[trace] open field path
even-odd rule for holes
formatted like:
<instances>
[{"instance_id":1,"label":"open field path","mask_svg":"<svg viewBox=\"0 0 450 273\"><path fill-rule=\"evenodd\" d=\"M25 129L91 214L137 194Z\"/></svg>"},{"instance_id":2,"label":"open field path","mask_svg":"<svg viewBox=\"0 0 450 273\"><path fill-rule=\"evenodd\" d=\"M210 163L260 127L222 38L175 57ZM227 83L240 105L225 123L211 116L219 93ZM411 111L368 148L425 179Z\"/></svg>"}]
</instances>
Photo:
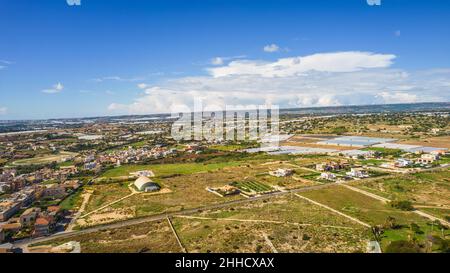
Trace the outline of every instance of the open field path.
<instances>
[{"instance_id":1,"label":"open field path","mask_svg":"<svg viewBox=\"0 0 450 273\"><path fill-rule=\"evenodd\" d=\"M139 194L139 192L134 192L130 194L114 201L103 206L88 213L81 216L80 218L84 218L99 211L103 210L113 205L131 197L135 195Z\"/></svg>"},{"instance_id":2,"label":"open field path","mask_svg":"<svg viewBox=\"0 0 450 273\"><path fill-rule=\"evenodd\" d=\"M368 228L371 228L371 225L367 224L368 223L363 222L358 219L343 213L339 211L320 203L313 200L297 194L294 195L309 202L326 209L331 211L350 220Z\"/></svg>"},{"instance_id":3,"label":"open field path","mask_svg":"<svg viewBox=\"0 0 450 273\"><path fill-rule=\"evenodd\" d=\"M144 223L163 220L168 216L172 217L180 215L191 215L197 213L201 210L207 210L218 209L260 200L264 200L293 193L298 193L338 186L347 183L345 182L339 184L333 183L306 187L280 192L276 192L260 196L244 199L229 201L217 204L210 205L191 209L187 209L172 213L165 213L157 215L152 215L144 217L125 220L100 226L96 226L77 231L66 231L54 234L48 237L29 239L25 239L14 242L14 246L22 248L30 244L35 244L50 241L56 239L61 239L71 237L77 235L87 234L100 231L101 230L120 228ZM443 166L421 171L422 172L427 172L447 168L449 166ZM364 182L370 180L381 179L378 177L357 181L358 182ZM385 176L384 178L391 177L389 176ZM436 217L429 215L429 217Z\"/></svg>"},{"instance_id":4,"label":"open field path","mask_svg":"<svg viewBox=\"0 0 450 273\"><path fill-rule=\"evenodd\" d=\"M278 224L282 224L300 226L312 226L328 228L343 229L349 230L353 230L355 228L350 227L338 226L328 225L312 224L304 223L286 222L282 221L266 220L256 220L248 219L226 218L219 218L205 217L189 216L179 215L173 217L178 218L190 219L205 220L223 221L238 222L257 223Z\"/></svg>"},{"instance_id":5,"label":"open field path","mask_svg":"<svg viewBox=\"0 0 450 273\"><path fill-rule=\"evenodd\" d=\"M88 191L87 192L83 194L83 200L79 210L74 216L68 226L66 230L67 231L69 232L73 230L74 226L75 226L77 221L85 210L86 207L92 195L92 192Z\"/></svg>"},{"instance_id":6,"label":"open field path","mask_svg":"<svg viewBox=\"0 0 450 273\"><path fill-rule=\"evenodd\" d=\"M185 247L183 245L179 237L177 232L176 231L170 218L171 217L168 217L166 218L171 229L181 249L183 253L187 253L187 251Z\"/></svg>"},{"instance_id":7,"label":"open field path","mask_svg":"<svg viewBox=\"0 0 450 273\"><path fill-rule=\"evenodd\" d=\"M272 253L278 253L277 249L275 247L270 239L266 233L263 233L263 236L266 242L270 249L271 249Z\"/></svg>"},{"instance_id":8,"label":"open field path","mask_svg":"<svg viewBox=\"0 0 450 273\"><path fill-rule=\"evenodd\" d=\"M346 185L340 185L349 189L365 195L377 200L387 203L391 202L392 201L388 199L374 194L357 188ZM416 209L416 210L411 211L423 217L427 218L432 221L437 221L441 222L444 226L450 227L450 223L447 221L424 212Z\"/></svg>"}]
</instances>

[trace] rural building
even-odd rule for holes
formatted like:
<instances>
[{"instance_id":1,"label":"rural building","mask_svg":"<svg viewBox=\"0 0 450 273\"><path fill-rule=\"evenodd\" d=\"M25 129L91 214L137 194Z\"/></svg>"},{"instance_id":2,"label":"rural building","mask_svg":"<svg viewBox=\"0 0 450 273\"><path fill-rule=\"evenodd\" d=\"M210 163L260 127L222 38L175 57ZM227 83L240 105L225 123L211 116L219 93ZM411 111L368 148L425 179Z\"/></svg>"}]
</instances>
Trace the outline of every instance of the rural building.
<instances>
[{"instance_id":1,"label":"rural building","mask_svg":"<svg viewBox=\"0 0 450 273\"><path fill-rule=\"evenodd\" d=\"M375 152L373 151L354 150L347 150L345 151L341 151L340 153L347 158L355 159L364 158L372 158L375 156Z\"/></svg>"},{"instance_id":2,"label":"rural building","mask_svg":"<svg viewBox=\"0 0 450 273\"><path fill-rule=\"evenodd\" d=\"M352 177L359 178L365 178L369 177L368 172L365 170L361 168L351 168L351 171L346 173L348 174L347 175Z\"/></svg>"},{"instance_id":3,"label":"rural building","mask_svg":"<svg viewBox=\"0 0 450 273\"><path fill-rule=\"evenodd\" d=\"M439 159L439 156L435 154L423 154L417 161L418 163L425 164L431 164L435 162L435 161Z\"/></svg>"},{"instance_id":4,"label":"rural building","mask_svg":"<svg viewBox=\"0 0 450 273\"><path fill-rule=\"evenodd\" d=\"M22 213L20 217L20 222L22 226L29 226L33 225L34 222L38 216L41 210L38 208L30 208L26 210Z\"/></svg>"},{"instance_id":5,"label":"rural building","mask_svg":"<svg viewBox=\"0 0 450 273\"><path fill-rule=\"evenodd\" d=\"M337 171L345 169L349 167L349 165L347 162L341 163L334 162L331 162L327 163L322 163L316 164L316 170L321 171Z\"/></svg>"},{"instance_id":6,"label":"rural building","mask_svg":"<svg viewBox=\"0 0 450 273\"><path fill-rule=\"evenodd\" d=\"M147 177L143 176L140 176L134 183L134 185L139 191L144 192L152 192L160 190L160 186L156 183L155 183Z\"/></svg>"},{"instance_id":7,"label":"rural building","mask_svg":"<svg viewBox=\"0 0 450 273\"><path fill-rule=\"evenodd\" d=\"M62 185L56 184L52 184L54 185L50 185L44 189L43 196L43 197L58 198L62 198L66 196L66 188Z\"/></svg>"},{"instance_id":8,"label":"rural building","mask_svg":"<svg viewBox=\"0 0 450 273\"><path fill-rule=\"evenodd\" d=\"M238 194L240 193L239 189L235 187L230 185L228 185L218 188L207 188L208 191L212 192L221 196L221 197Z\"/></svg>"},{"instance_id":9,"label":"rural building","mask_svg":"<svg viewBox=\"0 0 450 273\"><path fill-rule=\"evenodd\" d=\"M39 237L46 236L50 234L51 226L51 219L44 217L39 217L41 218L37 218L35 222L33 236L35 237Z\"/></svg>"},{"instance_id":10,"label":"rural building","mask_svg":"<svg viewBox=\"0 0 450 273\"><path fill-rule=\"evenodd\" d=\"M396 167L400 167L401 168L411 166L413 163L413 161L402 158L400 158L396 160L395 165Z\"/></svg>"},{"instance_id":11,"label":"rural building","mask_svg":"<svg viewBox=\"0 0 450 273\"><path fill-rule=\"evenodd\" d=\"M154 176L153 172L149 170L141 170L143 171L139 171L130 173L130 175L136 176L139 177L143 176L144 177L150 177Z\"/></svg>"},{"instance_id":12,"label":"rural building","mask_svg":"<svg viewBox=\"0 0 450 273\"><path fill-rule=\"evenodd\" d=\"M2 228L5 233L8 232L16 232L22 229L22 227L20 223L18 222L9 222L7 223L2 225Z\"/></svg>"},{"instance_id":13,"label":"rural building","mask_svg":"<svg viewBox=\"0 0 450 273\"><path fill-rule=\"evenodd\" d=\"M270 175L277 177L284 177L289 176L294 174L294 171L290 169L277 169L279 170L269 172Z\"/></svg>"},{"instance_id":14,"label":"rural building","mask_svg":"<svg viewBox=\"0 0 450 273\"><path fill-rule=\"evenodd\" d=\"M321 179L333 181L336 179L336 175L332 173L322 173L320 177Z\"/></svg>"},{"instance_id":15,"label":"rural building","mask_svg":"<svg viewBox=\"0 0 450 273\"><path fill-rule=\"evenodd\" d=\"M9 253L13 253L14 251L13 245L11 243L8 243L0 245L0 254Z\"/></svg>"},{"instance_id":16,"label":"rural building","mask_svg":"<svg viewBox=\"0 0 450 273\"><path fill-rule=\"evenodd\" d=\"M6 221L10 218L20 210L21 204L19 203L15 203L8 202L4 203L0 203L0 222L2 222Z\"/></svg>"}]
</instances>

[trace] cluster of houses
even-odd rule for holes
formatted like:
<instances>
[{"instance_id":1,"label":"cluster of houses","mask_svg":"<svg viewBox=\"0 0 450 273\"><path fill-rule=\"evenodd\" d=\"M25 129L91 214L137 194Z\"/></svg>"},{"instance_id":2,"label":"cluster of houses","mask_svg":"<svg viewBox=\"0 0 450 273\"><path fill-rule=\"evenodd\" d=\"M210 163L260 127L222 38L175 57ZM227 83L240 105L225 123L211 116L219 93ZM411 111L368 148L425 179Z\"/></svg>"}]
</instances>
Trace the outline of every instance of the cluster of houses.
<instances>
[{"instance_id":1,"label":"cluster of houses","mask_svg":"<svg viewBox=\"0 0 450 273\"><path fill-rule=\"evenodd\" d=\"M338 177L337 172L345 172L344 179L359 179L366 178L370 176L367 170L361 167L351 167L350 163L346 161L338 162L331 161L326 163L320 163L315 166L316 170L321 172L319 179L324 180L332 181L336 181Z\"/></svg>"},{"instance_id":2,"label":"cluster of houses","mask_svg":"<svg viewBox=\"0 0 450 273\"><path fill-rule=\"evenodd\" d=\"M169 155L175 153L176 149L170 149L163 147L157 146L151 149L147 148L140 148L136 149L132 147L127 147L129 148L125 150L115 151L105 155L100 155L96 158L86 158L89 159L85 163L85 169L93 169L102 164L113 164L119 166L125 164L137 163L147 159L155 159L167 157Z\"/></svg>"},{"instance_id":3,"label":"cluster of houses","mask_svg":"<svg viewBox=\"0 0 450 273\"><path fill-rule=\"evenodd\" d=\"M349 172L346 172L346 174L344 177L344 179L361 179L370 177L370 175L368 171L366 169L362 168L351 168ZM328 172L324 172L320 174L320 179L325 180L332 181L336 181L338 177L335 173Z\"/></svg>"},{"instance_id":4,"label":"cluster of houses","mask_svg":"<svg viewBox=\"0 0 450 273\"><path fill-rule=\"evenodd\" d=\"M41 200L62 200L81 186L80 180L69 180L59 183L43 185L44 184L32 185L26 186L20 190L7 195L0 200L0 229L4 232L10 232L15 233L30 229L30 221L33 221L33 233L29 235L37 237L48 235L52 230L53 226L59 218L54 216L60 216L60 211L59 207L53 206L48 206L44 212L37 208L30 208L31 205ZM18 218L18 214L25 209L25 211Z\"/></svg>"},{"instance_id":5,"label":"cluster of houses","mask_svg":"<svg viewBox=\"0 0 450 273\"><path fill-rule=\"evenodd\" d=\"M411 167L415 165L431 165L437 161L441 159L442 154L432 153L424 153L426 154L421 154L419 158L415 159L399 158L394 161L396 162L388 163L384 163L380 166L382 167L387 168L406 168Z\"/></svg>"},{"instance_id":6,"label":"cluster of houses","mask_svg":"<svg viewBox=\"0 0 450 273\"><path fill-rule=\"evenodd\" d=\"M350 165L348 162L338 162L330 161L332 162L322 163L316 164L316 170L319 171L326 171L324 172L337 171L349 169Z\"/></svg>"},{"instance_id":7,"label":"cluster of houses","mask_svg":"<svg viewBox=\"0 0 450 273\"><path fill-rule=\"evenodd\" d=\"M0 223L6 221L19 212L22 207L28 207L31 203L35 201L37 196L37 190L33 187L27 187L23 189L10 195L6 198L0 199Z\"/></svg>"},{"instance_id":8,"label":"cluster of houses","mask_svg":"<svg viewBox=\"0 0 450 273\"><path fill-rule=\"evenodd\" d=\"M58 170L54 170L49 168L44 168L31 173L18 175L17 174L16 170L12 169L6 170L0 175L0 194L5 193L12 193L20 190L27 186L27 185L38 184L44 181L67 181L70 176L77 173L78 169L73 166L69 167L62 167Z\"/></svg>"},{"instance_id":9,"label":"cluster of houses","mask_svg":"<svg viewBox=\"0 0 450 273\"><path fill-rule=\"evenodd\" d=\"M1 225L0 229L2 229L4 234L8 232L15 233L20 232L27 233L26 236L37 237L47 236L51 234L55 228L57 223L59 219L63 216L61 208L58 206L49 206L45 211L40 208L34 207L27 209L17 217L11 218L5 223Z\"/></svg>"}]
</instances>

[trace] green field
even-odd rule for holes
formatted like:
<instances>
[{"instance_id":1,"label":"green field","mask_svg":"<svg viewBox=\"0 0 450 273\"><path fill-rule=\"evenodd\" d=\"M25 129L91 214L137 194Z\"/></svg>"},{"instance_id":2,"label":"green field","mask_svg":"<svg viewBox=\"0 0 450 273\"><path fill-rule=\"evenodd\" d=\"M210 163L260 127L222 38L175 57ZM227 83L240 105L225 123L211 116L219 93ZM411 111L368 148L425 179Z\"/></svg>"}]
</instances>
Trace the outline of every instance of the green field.
<instances>
[{"instance_id":1,"label":"green field","mask_svg":"<svg viewBox=\"0 0 450 273\"><path fill-rule=\"evenodd\" d=\"M76 209L80 207L82 201L81 198L82 191L83 190L79 189L77 191L64 199L59 205L62 208L60 209L68 210L72 210Z\"/></svg>"},{"instance_id":2,"label":"green field","mask_svg":"<svg viewBox=\"0 0 450 273\"><path fill-rule=\"evenodd\" d=\"M413 212L407 211L403 211L393 208L389 205L360 193L341 187L336 187L315 191L307 192L300 194L321 203L348 215L356 218L373 226L385 226L391 217L397 228L384 228L384 232L381 237L381 245L384 250L391 242L410 238L414 238L420 242L424 241L427 234L441 236L441 232L435 228L433 233L431 226L431 221L418 215ZM418 225L419 233L410 232L412 223ZM444 231L444 237L450 236L450 230Z\"/></svg>"},{"instance_id":3,"label":"green field","mask_svg":"<svg viewBox=\"0 0 450 273\"><path fill-rule=\"evenodd\" d=\"M208 147L211 149L221 151L234 151L241 150L253 147L255 147L255 145L253 144L230 144L228 145L213 145Z\"/></svg>"},{"instance_id":4,"label":"green field","mask_svg":"<svg viewBox=\"0 0 450 273\"><path fill-rule=\"evenodd\" d=\"M231 162L215 163L211 164L193 163L167 164L143 165L129 165L123 166L113 169L107 171L101 176L104 178L110 178L122 176L129 176L130 173L142 170L152 170L157 177L167 176L172 175L184 175L197 173L202 172L215 171L226 167L239 166L243 162L235 162Z\"/></svg>"},{"instance_id":5,"label":"green field","mask_svg":"<svg viewBox=\"0 0 450 273\"><path fill-rule=\"evenodd\" d=\"M434 216L445 220L449 222L450 222L450 209L446 208L420 208L420 210Z\"/></svg>"},{"instance_id":6,"label":"green field","mask_svg":"<svg viewBox=\"0 0 450 273\"><path fill-rule=\"evenodd\" d=\"M442 170L412 174L398 175L395 177L383 178L355 184L356 187L393 200L407 200L417 204L434 205L450 205L449 195L450 195L450 169L444 169Z\"/></svg>"},{"instance_id":7,"label":"green field","mask_svg":"<svg viewBox=\"0 0 450 273\"><path fill-rule=\"evenodd\" d=\"M64 159L73 157L77 155L77 153L67 152L61 152L57 154L52 154L26 159L16 160L18 161L13 162L13 165L42 165L51 163L55 162L59 163L64 161Z\"/></svg>"}]
</instances>

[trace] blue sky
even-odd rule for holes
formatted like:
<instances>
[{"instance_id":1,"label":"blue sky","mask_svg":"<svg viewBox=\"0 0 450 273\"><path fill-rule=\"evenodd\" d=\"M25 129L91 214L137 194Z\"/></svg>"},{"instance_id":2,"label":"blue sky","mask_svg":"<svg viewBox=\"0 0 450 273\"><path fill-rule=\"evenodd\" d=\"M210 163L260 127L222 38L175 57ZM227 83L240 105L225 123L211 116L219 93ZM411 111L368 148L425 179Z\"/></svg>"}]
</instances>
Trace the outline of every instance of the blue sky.
<instances>
[{"instance_id":1,"label":"blue sky","mask_svg":"<svg viewBox=\"0 0 450 273\"><path fill-rule=\"evenodd\" d=\"M65 0L0 0L0 119L54 118L165 112L174 107L186 104L194 97L201 97L206 103L247 104L276 103L284 107L301 107L335 105L432 101L449 101L450 95L450 1L434 0L382 0L382 6L369 6L365 0L272 0L179 0L144 1L140 0L81 0L81 6L69 6Z\"/></svg>"}]
</instances>

